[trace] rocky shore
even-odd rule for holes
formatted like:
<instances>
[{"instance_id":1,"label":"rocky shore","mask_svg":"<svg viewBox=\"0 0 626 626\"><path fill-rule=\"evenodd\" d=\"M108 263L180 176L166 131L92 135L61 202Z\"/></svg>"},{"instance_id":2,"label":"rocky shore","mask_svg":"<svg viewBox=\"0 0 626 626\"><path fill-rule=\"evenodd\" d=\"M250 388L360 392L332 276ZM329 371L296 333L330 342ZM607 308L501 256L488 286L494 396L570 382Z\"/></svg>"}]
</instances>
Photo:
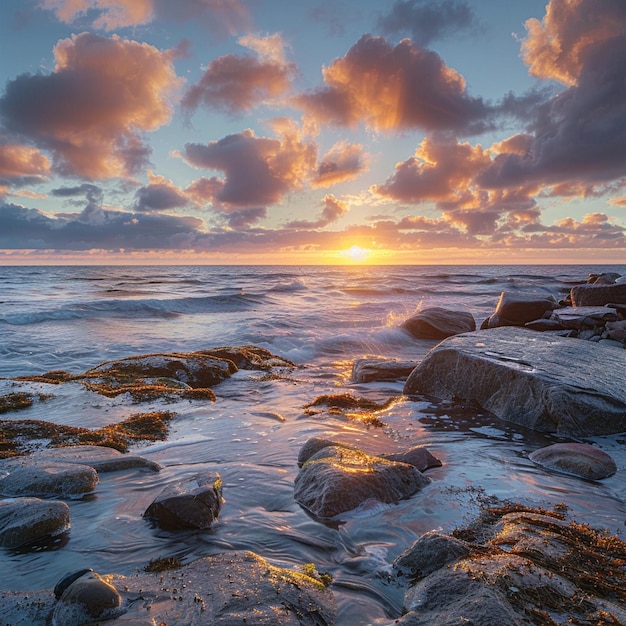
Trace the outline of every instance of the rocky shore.
<instances>
[{"instance_id":1,"label":"rocky shore","mask_svg":"<svg viewBox=\"0 0 626 626\"><path fill-rule=\"evenodd\" d=\"M419 363L369 356L353 363L353 380L363 384L403 379L405 398L471 403L505 421L571 439L533 452L528 458L546 471L564 472L583 480L603 480L619 470L614 460L595 445L580 442L581 438L626 432L626 280L618 275L593 275L562 300L503 292L492 314L478 326L470 313L437 307L426 308L401 325L408 337L442 340ZM475 523L450 534L428 532L396 559L389 583L405 590L403 615L383 623L408 625L481 624L626 624L626 543L568 518L562 504L546 511L509 502L487 502ZM68 531L71 522L67 499L86 497L96 490L102 472L160 472L160 465L128 451L135 443L165 439L176 411L138 413L125 420L97 430L14 418L19 411L47 397L37 389L76 383L103 397L124 397L133 405L160 398L175 402L219 402L219 385L241 370L261 371L267 379L291 376L296 367L290 361L255 346L218 348L199 352L140 355L103 363L79 375L60 371L14 379L19 389L0 398L0 549L13 550ZM165 560L129 577L86 569L69 572L54 589L0 593L0 622L9 624L75 626L92 623L123 624L335 624L336 616L332 580L309 563L296 570L276 567L259 555L233 550L185 564ZM375 454L344 443L314 437L304 444L296 461L300 469L294 483L294 499L314 520L331 526L370 500L391 504L412 497L431 482L427 472L442 462L419 445L394 454ZM203 471L182 482L168 485L139 516L169 531L207 531L219 517L223 503L223 487L219 471ZM320 396L305 408L355 414L364 424L374 424L387 405L344 394Z\"/></svg>"}]
</instances>

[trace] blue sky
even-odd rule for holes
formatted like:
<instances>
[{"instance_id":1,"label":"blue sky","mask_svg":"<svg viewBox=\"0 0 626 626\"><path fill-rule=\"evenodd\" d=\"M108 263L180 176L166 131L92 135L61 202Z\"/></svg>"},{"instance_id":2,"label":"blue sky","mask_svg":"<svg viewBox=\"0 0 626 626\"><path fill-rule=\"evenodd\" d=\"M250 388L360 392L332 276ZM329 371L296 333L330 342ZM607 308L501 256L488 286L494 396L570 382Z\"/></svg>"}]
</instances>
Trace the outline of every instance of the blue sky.
<instances>
[{"instance_id":1,"label":"blue sky","mask_svg":"<svg viewBox=\"0 0 626 626\"><path fill-rule=\"evenodd\" d=\"M0 8L0 263L170 263L485 263L626 262L626 86L626 4L620 0L560 0L519 2L444 0L348 1L298 0L4 0Z\"/></svg>"}]
</instances>

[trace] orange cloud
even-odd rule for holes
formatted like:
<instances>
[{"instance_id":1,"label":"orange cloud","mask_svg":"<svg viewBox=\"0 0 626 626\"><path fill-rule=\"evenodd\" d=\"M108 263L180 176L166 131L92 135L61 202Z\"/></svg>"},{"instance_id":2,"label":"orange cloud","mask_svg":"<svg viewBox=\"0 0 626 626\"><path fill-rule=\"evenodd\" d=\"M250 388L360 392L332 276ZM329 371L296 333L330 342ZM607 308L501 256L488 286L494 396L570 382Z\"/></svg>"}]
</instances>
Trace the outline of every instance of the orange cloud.
<instances>
[{"instance_id":1,"label":"orange cloud","mask_svg":"<svg viewBox=\"0 0 626 626\"><path fill-rule=\"evenodd\" d=\"M337 199L333 194L327 194L322 201L323 205L323 209L318 219L313 221L305 220L298 220L289 222L284 226L289 229L316 229L325 227L339 219L349 211L349 206L347 203Z\"/></svg>"},{"instance_id":2,"label":"orange cloud","mask_svg":"<svg viewBox=\"0 0 626 626\"><path fill-rule=\"evenodd\" d=\"M284 60L284 47L279 34L263 38L250 36L239 39L240 43L257 52L258 58L251 55L240 56L231 54L220 57L212 61L198 83L190 87L185 94L182 103L185 108L193 111L201 104L211 108L221 109L233 113L248 111L265 102L272 101L288 91L291 87L291 81L296 72L295 65Z\"/></svg>"},{"instance_id":3,"label":"orange cloud","mask_svg":"<svg viewBox=\"0 0 626 626\"><path fill-rule=\"evenodd\" d=\"M369 163L369 158L366 154L362 145L358 144L352 144L346 141L339 141L322 157L317 170L317 174L312 182L312 187L327 187L342 182L354 179L367 170Z\"/></svg>"},{"instance_id":4,"label":"orange cloud","mask_svg":"<svg viewBox=\"0 0 626 626\"><path fill-rule=\"evenodd\" d=\"M526 21L528 35L522 46L523 58L529 66L529 72L536 77L557 80L569 86L577 84L582 70L589 56L593 54L597 45L616 37L623 37L626 17L626 4L622 2L599 2L595 0L550 0L546 8L546 14L542 21L533 18Z\"/></svg>"},{"instance_id":5,"label":"orange cloud","mask_svg":"<svg viewBox=\"0 0 626 626\"><path fill-rule=\"evenodd\" d=\"M10 181L11 179L18 181L22 181L26 178L34 177L40 179L49 175L51 163L48 158L38 150L28 146L12 144L0 145L0 181ZM18 185L23 183L17 182Z\"/></svg>"},{"instance_id":6,"label":"orange cloud","mask_svg":"<svg viewBox=\"0 0 626 626\"><path fill-rule=\"evenodd\" d=\"M422 128L435 130L470 129L475 123L484 129L483 118L489 113L482 100L468 97L463 77L445 64L435 52L416 46L407 38L394 47L382 37L365 35L341 58L336 59L322 71L326 87L296 97L293 102L320 123L331 123L354 127L359 121L378 131L390 131L408 128Z\"/></svg>"},{"instance_id":7,"label":"orange cloud","mask_svg":"<svg viewBox=\"0 0 626 626\"><path fill-rule=\"evenodd\" d=\"M145 24L157 19L180 22L191 20L199 20L204 22L216 33L225 32L233 34L249 27L250 15L244 4L239 0L177 0L173 2L169 0L42 0L43 8L53 11L59 20L65 23L71 23L78 17L94 9L98 15L91 25L95 28L111 31L120 28Z\"/></svg>"},{"instance_id":8,"label":"orange cloud","mask_svg":"<svg viewBox=\"0 0 626 626\"><path fill-rule=\"evenodd\" d=\"M181 83L174 70L170 53L161 51L147 44L123 39L115 35L108 38L86 32L60 41L54 49L56 64L54 72L47 75L21 75L9 82L0 103L0 116L10 130L53 154L55 168L63 174L95 179L129 175L146 166L150 150L141 137L141 132L155 130L169 121L172 114L172 101Z\"/></svg>"}]
</instances>

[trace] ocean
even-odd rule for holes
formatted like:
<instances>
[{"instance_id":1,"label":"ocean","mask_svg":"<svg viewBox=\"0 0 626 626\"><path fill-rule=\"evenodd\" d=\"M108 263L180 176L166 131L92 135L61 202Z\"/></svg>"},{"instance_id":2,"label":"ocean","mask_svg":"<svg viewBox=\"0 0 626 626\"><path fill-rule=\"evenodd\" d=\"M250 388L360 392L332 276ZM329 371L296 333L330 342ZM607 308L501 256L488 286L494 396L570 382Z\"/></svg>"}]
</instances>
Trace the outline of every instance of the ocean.
<instances>
[{"instance_id":1,"label":"ocean","mask_svg":"<svg viewBox=\"0 0 626 626\"><path fill-rule=\"evenodd\" d=\"M572 518L622 536L626 535L626 456L624 435L586 439L613 455L619 467L616 475L595 483L538 468L527 458L531 451L561 439L510 425L481 412L402 398L402 381L358 384L350 379L353 360L370 355L418 361L438 342L412 339L399 325L423 307L440 306L472 312L478 325L493 311L501 291L564 296L591 273L613 271L626 275L626 266L576 266L360 266L162 266L0 267L0 384L3 395L18 388L8 378L62 369L77 374L108 360L145 353L191 351L230 345L258 345L298 365L286 378L263 377L259 372L242 371L214 388L217 401L134 404L120 396L110 399L95 395L76 383L37 388L54 396L18 413L1 415L0 419L32 419L96 428L140 412L163 408L177 412L167 440L133 447L133 451L163 465L159 474L137 471L103 474L95 494L70 502L72 527L64 537L30 549L0 552L0 590L51 589L66 571L90 566L98 572L130 575L157 557L176 556L185 561L228 550L252 550L274 564L294 568L309 562L332 575L340 626L352 626L401 615L402 591L389 577L392 560L422 534L433 529L451 530L472 521L486 497L507 498L539 506L567 503ZM392 452L423 444L444 464L427 472L434 482L413 497L393 506L371 503L345 516L340 525L325 525L309 517L292 498L298 450L312 436L336 439L375 453ZM207 532L167 532L152 526L141 514L164 486L203 470L217 470L222 476L225 502L218 522ZM347 393L380 401L397 396L398 401L379 416L383 426L367 425L322 410L313 414L303 408L321 394Z\"/></svg>"}]
</instances>

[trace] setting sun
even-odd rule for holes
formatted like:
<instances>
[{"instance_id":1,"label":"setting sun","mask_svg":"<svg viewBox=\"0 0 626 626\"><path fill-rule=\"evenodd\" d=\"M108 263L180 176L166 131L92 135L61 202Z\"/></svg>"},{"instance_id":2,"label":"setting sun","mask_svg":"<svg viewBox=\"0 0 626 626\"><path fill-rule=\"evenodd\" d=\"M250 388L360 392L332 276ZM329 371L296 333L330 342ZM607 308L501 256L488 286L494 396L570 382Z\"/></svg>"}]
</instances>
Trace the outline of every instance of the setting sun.
<instances>
[{"instance_id":1,"label":"setting sun","mask_svg":"<svg viewBox=\"0 0 626 626\"><path fill-rule=\"evenodd\" d=\"M347 256L352 262L359 263L366 261L369 255L369 251L360 247L361 246L353 245L352 247L345 251L345 256Z\"/></svg>"}]
</instances>

